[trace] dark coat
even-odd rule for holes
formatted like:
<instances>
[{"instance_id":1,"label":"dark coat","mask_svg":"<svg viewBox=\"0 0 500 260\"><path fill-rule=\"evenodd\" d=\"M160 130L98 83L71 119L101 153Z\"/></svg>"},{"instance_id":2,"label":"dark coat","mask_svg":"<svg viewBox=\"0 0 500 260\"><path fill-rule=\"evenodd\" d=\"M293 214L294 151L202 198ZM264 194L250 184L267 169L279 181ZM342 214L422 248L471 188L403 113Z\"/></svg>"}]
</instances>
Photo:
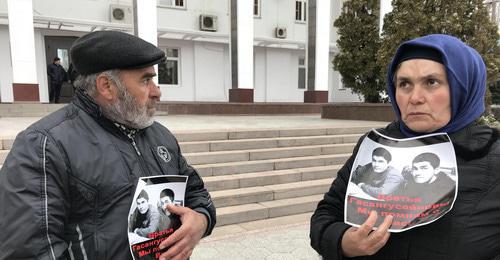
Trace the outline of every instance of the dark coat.
<instances>
[{"instance_id":1,"label":"dark coat","mask_svg":"<svg viewBox=\"0 0 500 260\"><path fill-rule=\"evenodd\" d=\"M428 225L422 226L400 233L392 233L386 245L373 256L359 257L353 259L378 259L389 260L396 259L417 260L468 259L481 260L492 259L500 255L500 148L497 131L488 127L471 124L463 129L450 135L457 156L458 176L458 196L453 208L447 215ZM350 173L360 142L358 142L353 154L339 172L330 189L319 203L317 208L311 219L311 231L310 235L312 247L326 259L348 259L341 255L340 245L343 234L350 226L344 223L344 200ZM379 130L382 134L396 138L404 138L400 131L397 123L392 123L385 128Z\"/></svg>"},{"instance_id":2,"label":"dark coat","mask_svg":"<svg viewBox=\"0 0 500 260\"><path fill-rule=\"evenodd\" d=\"M127 233L128 217L138 179L142 176L167 175L181 175L188 176L184 205L207 216L209 221L206 235L210 234L216 223L215 208L201 178L195 169L189 166L181 153L176 139L166 128L156 122L151 126L137 132L135 139L137 151L126 135L100 113L100 108L88 96L78 91L72 103L40 120L18 135L0 173L0 205L8 205L8 210L0 210L0 259L70 259L69 255L82 260L85 253L89 259L131 259ZM158 146L164 146L170 154L170 160L164 160L157 152Z\"/></svg>"},{"instance_id":3,"label":"dark coat","mask_svg":"<svg viewBox=\"0 0 500 260\"><path fill-rule=\"evenodd\" d=\"M47 68L47 73L49 77L49 82L52 84L62 84L63 82L68 80L68 76L66 72L62 66L54 63L50 64L49 64Z\"/></svg>"}]
</instances>

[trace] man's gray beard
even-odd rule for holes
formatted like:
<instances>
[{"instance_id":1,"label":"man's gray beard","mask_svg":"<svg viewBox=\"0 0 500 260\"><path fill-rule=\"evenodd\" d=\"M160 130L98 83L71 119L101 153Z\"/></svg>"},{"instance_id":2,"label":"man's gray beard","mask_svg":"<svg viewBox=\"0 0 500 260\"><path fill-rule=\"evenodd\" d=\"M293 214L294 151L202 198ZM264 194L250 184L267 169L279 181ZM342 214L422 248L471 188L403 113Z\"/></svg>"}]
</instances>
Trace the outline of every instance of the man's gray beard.
<instances>
[{"instance_id":1,"label":"man's gray beard","mask_svg":"<svg viewBox=\"0 0 500 260\"><path fill-rule=\"evenodd\" d=\"M117 86L118 92L117 101L113 104L107 104L101 106L104 116L116 122L124 125L131 128L138 129L143 129L153 124L154 120L154 113L148 113L148 107L154 106L156 102L148 99L147 103L142 107L138 106L136 98L129 94L124 85L116 79L115 83Z\"/></svg>"}]
</instances>

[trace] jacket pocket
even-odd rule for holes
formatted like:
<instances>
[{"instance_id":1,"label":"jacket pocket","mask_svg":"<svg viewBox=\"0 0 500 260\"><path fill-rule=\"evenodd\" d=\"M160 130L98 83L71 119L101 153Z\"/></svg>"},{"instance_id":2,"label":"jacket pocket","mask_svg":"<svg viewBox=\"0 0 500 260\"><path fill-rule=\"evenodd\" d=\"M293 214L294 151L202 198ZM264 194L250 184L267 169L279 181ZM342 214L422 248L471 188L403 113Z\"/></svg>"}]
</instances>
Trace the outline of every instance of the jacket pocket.
<instances>
[{"instance_id":1,"label":"jacket pocket","mask_svg":"<svg viewBox=\"0 0 500 260\"><path fill-rule=\"evenodd\" d=\"M80 221L83 219L89 220L90 216L92 216L91 221L95 223L96 217L96 212L98 192L95 188L81 181L74 177L71 177L70 180L71 216L73 218Z\"/></svg>"}]
</instances>

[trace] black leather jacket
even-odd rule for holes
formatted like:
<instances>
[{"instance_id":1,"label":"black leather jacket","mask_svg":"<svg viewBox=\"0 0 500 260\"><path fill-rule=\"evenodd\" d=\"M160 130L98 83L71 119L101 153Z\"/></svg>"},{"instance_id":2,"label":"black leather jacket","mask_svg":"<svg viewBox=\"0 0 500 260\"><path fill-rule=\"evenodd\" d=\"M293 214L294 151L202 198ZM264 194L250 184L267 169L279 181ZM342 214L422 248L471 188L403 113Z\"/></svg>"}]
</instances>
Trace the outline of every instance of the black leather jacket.
<instances>
[{"instance_id":1,"label":"black leather jacket","mask_svg":"<svg viewBox=\"0 0 500 260\"><path fill-rule=\"evenodd\" d=\"M382 259L386 260L399 259L414 260L471 259L475 260L492 259L500 255L500 144L497 131L488 127L472 124L458 132L450 135L457 156L458 176L458 196L452 210L443 217L428 225L419 227L400 233L392 233L386 245L373 256L360 257L352 259ZM311 219L311 231L310 235L312 247L326 259L349 259L342 256L340 247L343 234L350 226L344 223L344 200L349 176L360 142L358 142L353 154L339 172L330 189L319 203L315 212ZM392 123L384 129L378 129L382 134L397 138L404 138L400 131L398 123Z\"/></svg>"},{"instance_id":2,"label":"black leather jacket","mask_svg":"<svg viewBox=\"0 0 500 260\"><path fill-rule=\"evenodd\" d=\"M166 128L156 122L151 126L138 132L134 139L136 146L110 121L103 117L98 106L85 94L79 92L72 103L40 120L18 135L0 173L0 259L131 259L127 234L128 215L138 177L158 175L189 175L184 205L204 214L210 222L205 236L210 234L215 225L216 219L215 208L201 178L196 171L188 165L181 153L176 139ZM170 155L169 161L157 151L160 146L165 147Z\"/></svg>"}]
</instances>

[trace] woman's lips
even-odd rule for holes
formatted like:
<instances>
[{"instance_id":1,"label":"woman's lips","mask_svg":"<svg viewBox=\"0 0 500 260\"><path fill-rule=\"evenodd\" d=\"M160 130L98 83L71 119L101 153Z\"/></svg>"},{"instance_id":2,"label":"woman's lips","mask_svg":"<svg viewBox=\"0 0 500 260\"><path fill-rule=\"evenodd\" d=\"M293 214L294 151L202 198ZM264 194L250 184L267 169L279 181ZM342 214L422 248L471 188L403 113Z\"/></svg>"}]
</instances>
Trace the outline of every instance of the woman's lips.
<instances>
[{"instance_id":1,"label":"woman's lips","mask_svg":"<svg viewBox=\"0 0 500 260\"><path fill-rule=\"evenodd\" d=\"M410 112L409 115L426 115L426 113L420 112Z\"/></svg>"}]
</instances>

